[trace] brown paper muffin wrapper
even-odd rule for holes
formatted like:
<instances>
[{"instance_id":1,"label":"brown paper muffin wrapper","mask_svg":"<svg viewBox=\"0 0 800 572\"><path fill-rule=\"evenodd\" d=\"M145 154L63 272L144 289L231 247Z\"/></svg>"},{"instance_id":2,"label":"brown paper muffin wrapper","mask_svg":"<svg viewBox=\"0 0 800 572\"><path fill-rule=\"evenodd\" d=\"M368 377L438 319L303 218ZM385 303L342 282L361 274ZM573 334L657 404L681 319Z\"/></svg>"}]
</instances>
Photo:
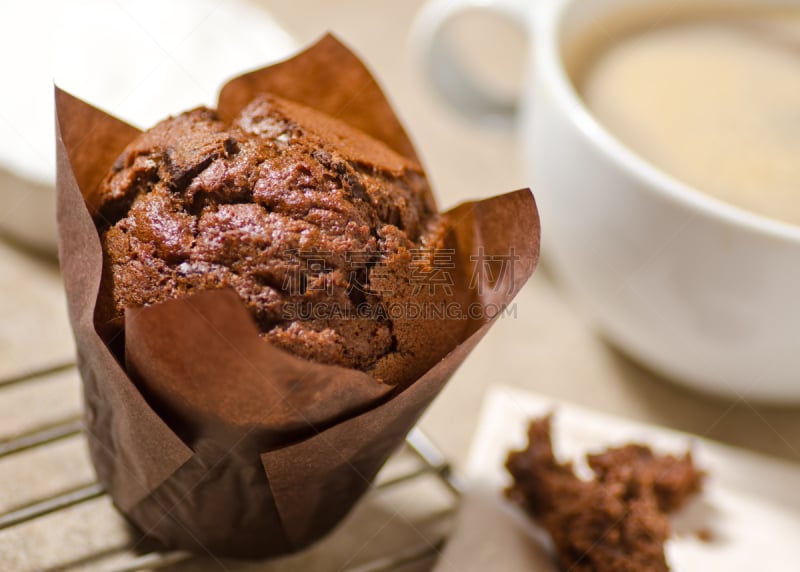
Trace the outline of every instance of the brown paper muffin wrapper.
<instances>
[{"instance_id":1,"label":"brown paper muffin wrapper","mask_svg":"<svg viewBox=\"0 0 800 572\"><path fill-rule=\"evenodd\" d=\"M124 364L97 334L93 319L102 271L101 243L86 202L124 148L140 131L56 88L57 180L60 256L85 396L85 417L91 456L99 478L120 511L144 532L168 546L237 557L275 556L298 550L317 540L341 521L370 485L378 471L496 318L482 315L455 328L462 335L452 341L452 350L413 383L396 387L378 383L365 372L307 362L260 340L255 324L233 290L215 290L126 312ZM416 160L414 149L383 93L362 62L329 35L308 50L287 61L234 78L222 88L217 112L229 120L259 92L269 92L337 117L375 137L406 157ZM478 202L466 203L450 211L455 242L455 267L461 276L472 275L487 253L513 253L504 272L486 272L479 283L457 280L455 300L469 300L483 309L508 304L532 273L538 260L539 228L536 206L529 190L523 190Z\"/></svg>"}]
</instances>

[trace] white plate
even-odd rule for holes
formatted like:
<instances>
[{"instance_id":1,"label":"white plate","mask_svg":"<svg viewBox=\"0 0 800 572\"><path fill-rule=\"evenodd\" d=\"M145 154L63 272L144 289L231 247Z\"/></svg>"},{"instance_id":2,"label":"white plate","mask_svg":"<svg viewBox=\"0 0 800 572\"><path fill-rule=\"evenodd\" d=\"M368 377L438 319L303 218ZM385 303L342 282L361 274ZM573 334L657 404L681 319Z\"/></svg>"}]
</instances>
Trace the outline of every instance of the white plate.
<instances>
[{"instance_id":1,"label":"white plate","mask_svg":"<svg viewBox=\"0 0 800 572\"><path fill-rule=\"evenodd\" d=\"M260 4L252 0L78 0L67 2L57 0L18 2L0 21L0 76L3 88L0 92L0 200L5 207L0 214L0 229L42 249L55 248L54 198L52 191L54 168L53 84L143 129L168 116L202 104L214 105L219 88L228 78L286 57L295 49L295 43Z\"/></svg>"},{"instance_id":2,"label":"white plate","mask_svg":"<svg viewBox=\"0 0 800 572\"><path fill-rule=\"evenodd\" d=\"M494 386L487 394L479 426L471 448L467 471L469 489L453 535L437 567L438 571L497 569L507 571L555 570L546 554L550 549L541 531L503 498L501 491L511 480L503 468L508 450L525 448L528 420L555 411L553 435L555 449L560 458L580 461L585 453L632 441L649 444L658 452L682 452L690 448L697 464L709 473L704 492L673 519L674 536L666 546L667 558L674 571L706 572L711 570L788 572L799 570L797 547L800 537L800 465L763 456L669 430L626 421L515 389ZM708 529L713 536L710 542L700 540L693 531Z\"/></svg>"}]
</instances>

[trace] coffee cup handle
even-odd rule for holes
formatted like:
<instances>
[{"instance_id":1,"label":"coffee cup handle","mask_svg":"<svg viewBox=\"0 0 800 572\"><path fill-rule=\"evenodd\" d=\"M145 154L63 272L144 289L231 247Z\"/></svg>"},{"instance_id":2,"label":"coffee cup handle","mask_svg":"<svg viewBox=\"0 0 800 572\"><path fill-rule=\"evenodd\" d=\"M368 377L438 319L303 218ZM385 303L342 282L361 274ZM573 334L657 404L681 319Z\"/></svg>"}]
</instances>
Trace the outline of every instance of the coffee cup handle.
<instances>
[{"instance_id":1,"label":"coffee cup handle","mask_svg":"<svg viewBox=\"0 0 800 572\"><path fill-rule=\"evenodd\" d=\"M529 19L532 6L530 0L430 0L419 13L413 27L411 38L417 60L434 89L458 111L477 122L492 127L511 129L515 123L519 104L519 95L511 98L502 96L486 88L479 79L468 73L462 58L445 39L444 31L458 15L471 10L483 10L498 14L513 24L521 27L526 34L530 32Z\"/></svg>"}]
</instances>

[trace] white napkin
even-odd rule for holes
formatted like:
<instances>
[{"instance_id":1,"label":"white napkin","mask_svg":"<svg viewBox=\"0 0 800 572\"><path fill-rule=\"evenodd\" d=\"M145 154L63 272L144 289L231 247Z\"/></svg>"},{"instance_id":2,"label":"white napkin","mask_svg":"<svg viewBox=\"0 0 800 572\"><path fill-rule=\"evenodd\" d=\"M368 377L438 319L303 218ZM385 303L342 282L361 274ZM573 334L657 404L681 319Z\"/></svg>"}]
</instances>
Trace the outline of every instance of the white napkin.
<instances>
[{"instance_id":1,"label":"white napkin","mask_svg":"<svg viewBox=\"0 0 800 572\"><path fill-rule=\"evenodd\" d=\"M547 399L517 389L493 387L487 395L478 429L472 445L467 471L468 488L451 537L435 571L475 572L487 570L550 572L556 570L548 553L553 549L543 532L502 496L502 490L510 481L503 467L507 451L525 447L527 423L532 418L555 412L553 435L555 449L559 457L580 461L585 453L632 441L649 444L659 452L681 452L690 448L698 465L709 472L704 492L673 518L673 537L666 545L667 557L674 571L703 572L708 570L789 572L798 570L796 548L800 535L800 464L774 459L665 429L638 424ZM711 541L702 541L696 533L705 530L711 532Z\"/></svg>"}]
</instances>

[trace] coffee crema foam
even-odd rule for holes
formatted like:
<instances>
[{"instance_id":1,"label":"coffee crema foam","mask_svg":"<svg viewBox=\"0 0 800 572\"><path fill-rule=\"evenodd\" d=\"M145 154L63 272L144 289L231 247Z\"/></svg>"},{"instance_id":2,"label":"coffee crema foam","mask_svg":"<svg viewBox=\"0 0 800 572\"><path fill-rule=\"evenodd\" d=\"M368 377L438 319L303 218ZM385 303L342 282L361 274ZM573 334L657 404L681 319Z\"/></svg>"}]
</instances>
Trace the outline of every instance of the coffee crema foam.
<instances>
[{"instance_id":1,"label":"coffee crema foam","mask_svg":"<svg viewBox=\"0 0 800 572\"><path fill-rule=\"evenodd\" d=\"M571 70L576 87L593 115L618 139L663 171L701 191L742 208L789 223L800 225L800 8L775 8L699 15L647 24L625 30L598 29L593 39L584 43L582 56L575 59L580 50L573 50Z\"/></svg>"}]
</instances>

